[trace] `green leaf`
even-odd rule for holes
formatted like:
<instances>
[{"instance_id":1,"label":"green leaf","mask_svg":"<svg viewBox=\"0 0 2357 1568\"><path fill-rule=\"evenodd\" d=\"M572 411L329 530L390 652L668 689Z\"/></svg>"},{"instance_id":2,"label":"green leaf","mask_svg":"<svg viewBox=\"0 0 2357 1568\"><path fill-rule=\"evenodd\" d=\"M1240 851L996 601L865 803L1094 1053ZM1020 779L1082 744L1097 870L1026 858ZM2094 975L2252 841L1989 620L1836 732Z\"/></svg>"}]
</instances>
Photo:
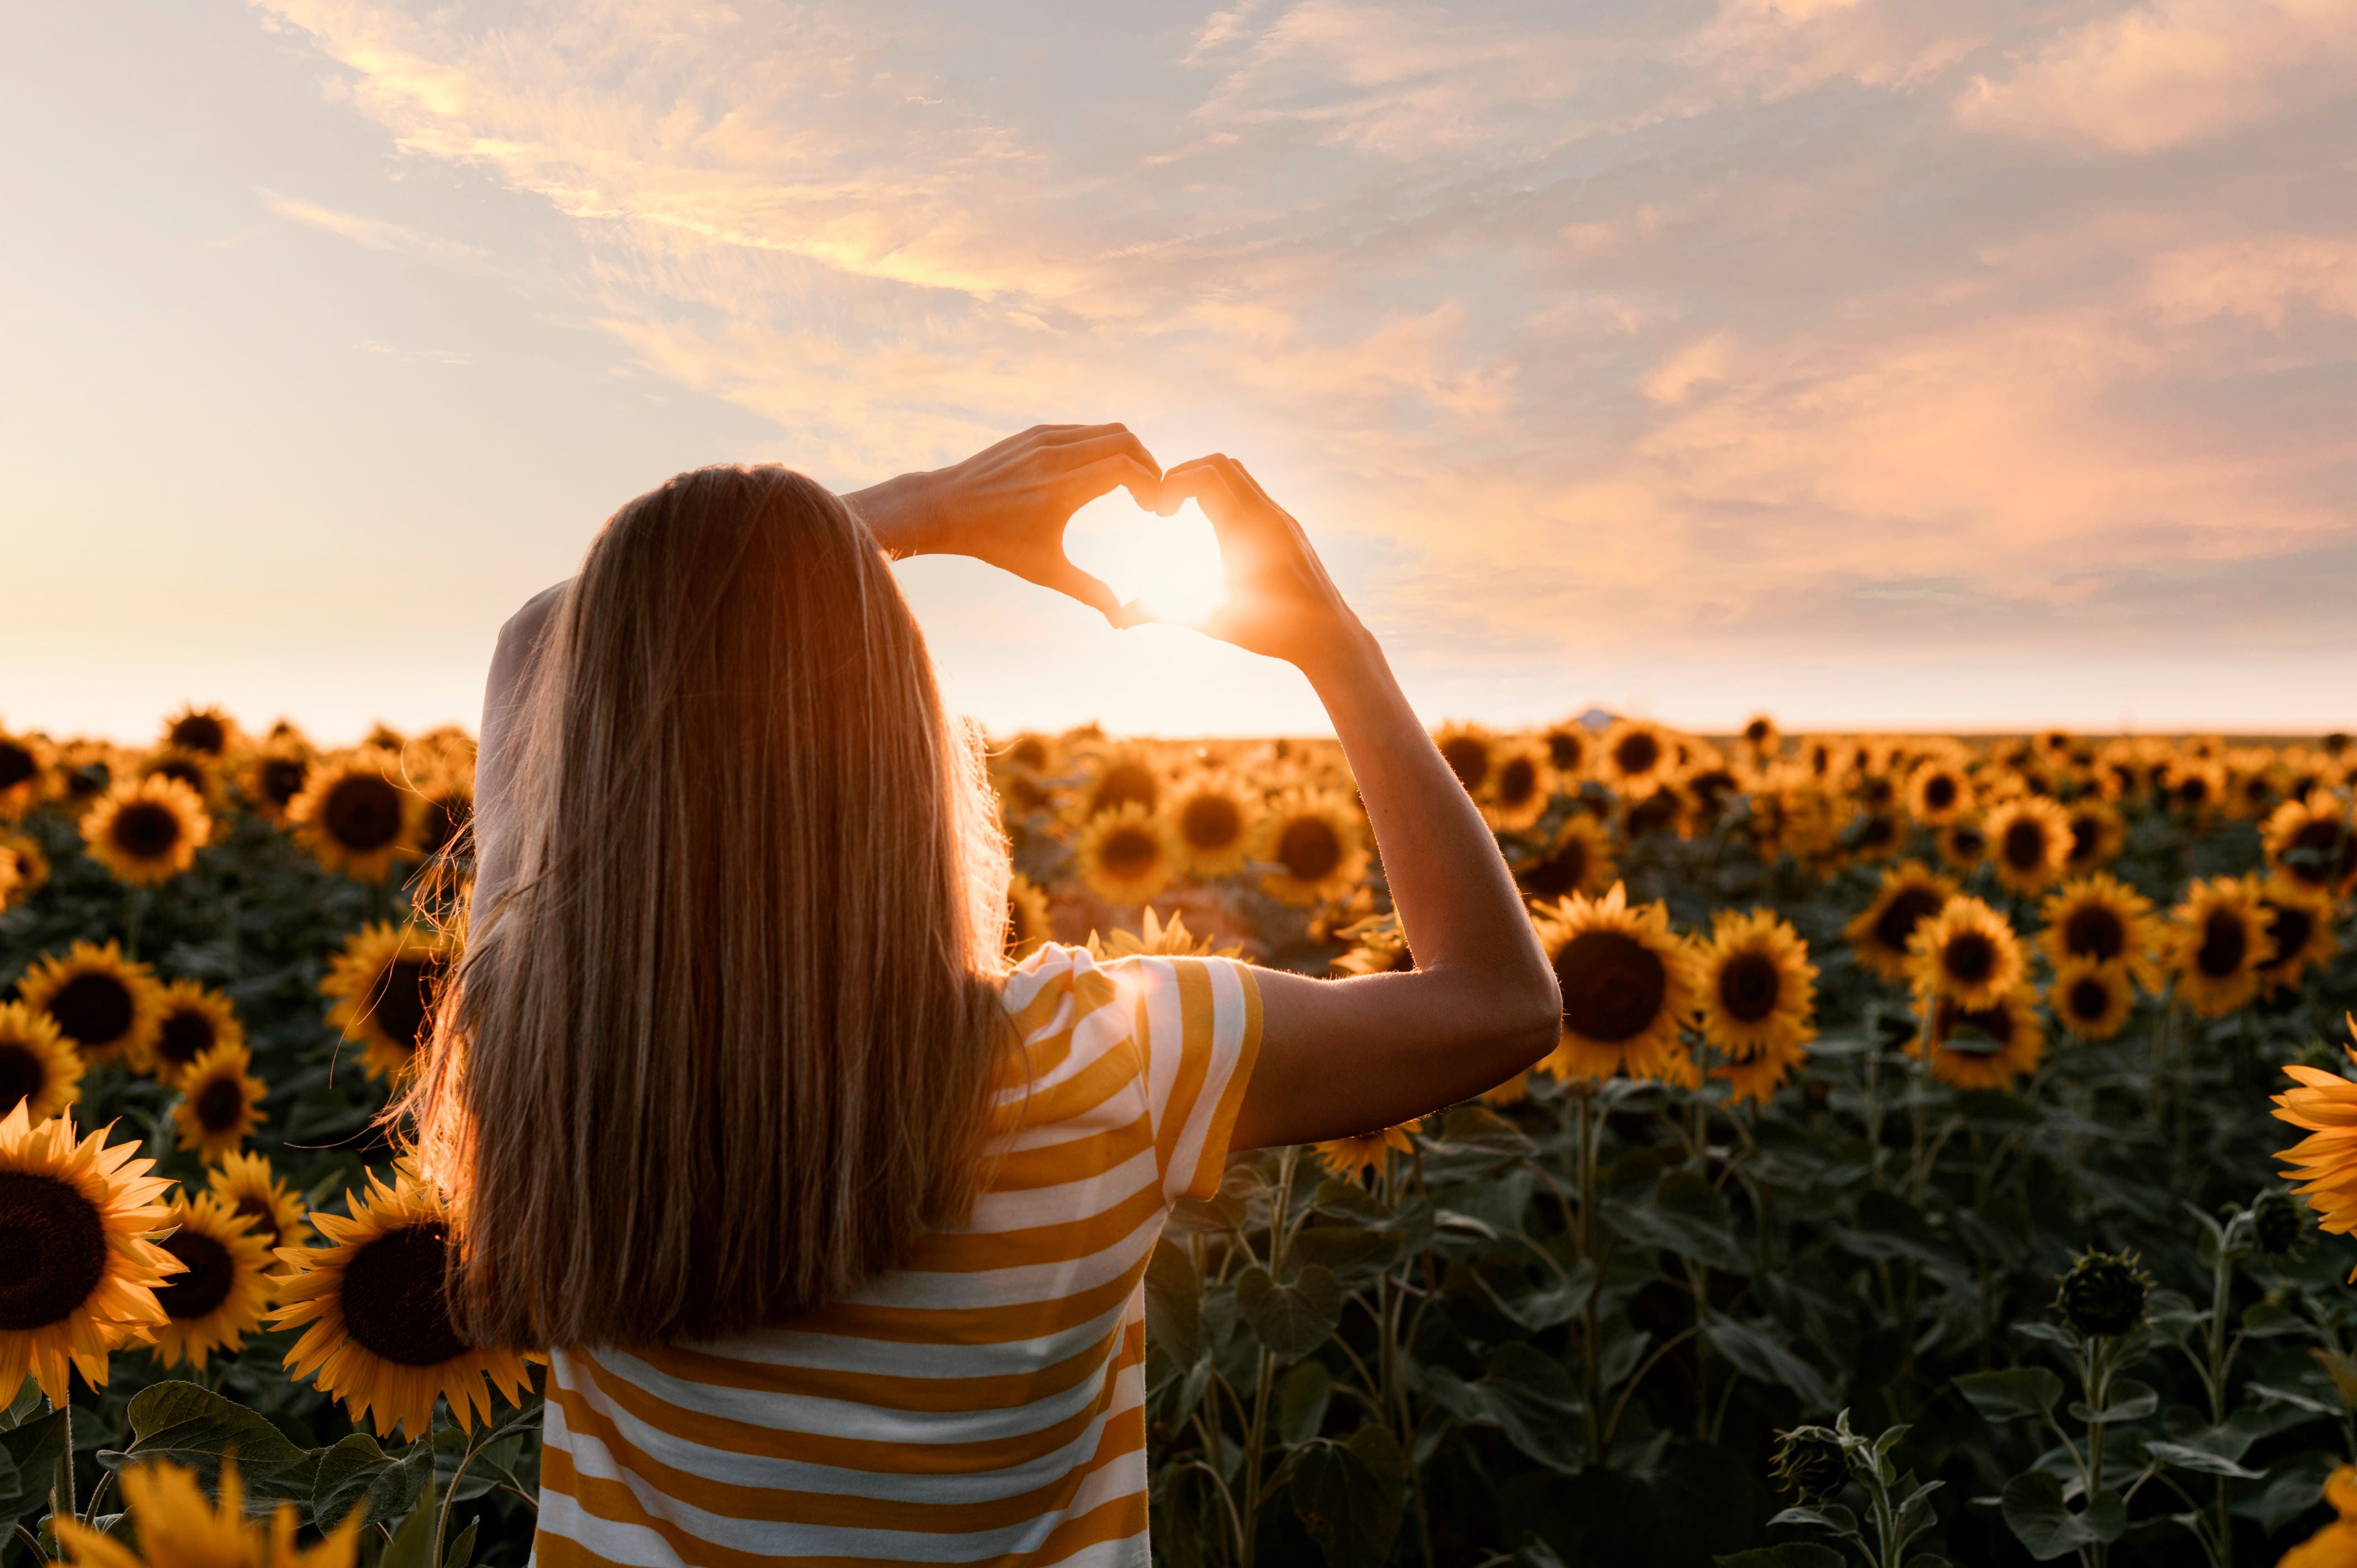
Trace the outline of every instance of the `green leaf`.
<instances>
[{"instance_id":1,"label":"green leaf","mask_svg":"<svg viewBox=\"0 0 2357 1568\"><path fill-rule=\"evenodd\" d=\"M450 1545L445 1556L443 1568L471 1568L474 1543L479 1520L471 1520Z\"/></svg>"},{"instance_id":2,"label":"green leaf","mask_svg":"<svg viewBox=\"0 0 2357 1568\"><path fill-rule=\"evenodd\" d=\"M221 1461L233 1458L242 1480L251 1490L267 1495L279 1473L299 1466L307 1455L263 1415L189 1381L169 1380L146 1387L130 1401L128 1414L134 1438L125 1451L100 1451L98 1460L111 1468L154 1460L167 1460L195 1468L207 1489L216 1487Z\"/></svg>"},{"instance_id":3,"label":"green leaf","mask_svg":"<svg viewBox=\"0 0 2357 1568\"><path fill-rule=\"evenodd\" d=\"M32 1419L42 1409L44 1398L38 1384L34 1379L27 1377L23 1381L5 1412L0 1414L0 1430L12 1429Z\"/></svg>"},{"instance_id":4,"label":"green leaf","mask_svg":"<svg viewBox=\"0 0 2357 1568\"><path fill-rule=\"evenodd\" d=\"M2262 1479L2265 1473L2246 1468L2233 1459L2181 1443L2150 1440L2144 1445L2148 1457L2177 1467L2206 1474L2243 1479Z\"/></svg>"},{"instance_id":5,"label":"green leaf","mask_svg":"<svg viewBox=\"0 0 2357 1568\"><path fill-rule=\"evenodd\" d=\"M1694 1171L1679 1169L1665 1173L1654 1192L1643 1201L1612 1197L1600 1204L1601 1211L1613 1229L1631 1242L1662 1249L1730 1273L1749 1274L1751 1262L1734 1236L1732 1214L1723 1196Z\"/></svg>"},{"instance_id":6,"label":"green leaf","mask_svg":"<svg viewBox=\"0 0 2357 1568\"><path fill-rule=\"evenodd\" d=\"M2043 1562L2071 1554L2084 1546L2108 1543L2118 1539L2126 1528L2126 1510L2118 1495L2107 1489L2092 1498L2083 1512L2072 1512L2063 1502L2061 1479L2046 1471L2033 1469L2016 1475L2006 1485L2001 1495L2002 1511L2009 1528L2035 1559Z\"/></svg>"},{"instance_id":7,"label":"green leaf","mask_svg":"<svg viewBox=\"0 0 2357 1568\"><path fill-rule=\"evenodd\" d=\"M1320 1438L1296 1451L1286 1477L1295 1513L1320 1548L1329 1568L1380 1568L1387 1560L1405 1508L1406 1458L1386 1427L1363 1424L1342 1443Z\"/></svg>"},{"instance_id":8,"label":"green leaf","mask_svg":"<svg viewBox=\"0 0 2357 1568\"><path fill-rule=\"evenodd\" d=\"M1858 1535L1858 1524L1855 1514L1845 1506L1828 1503L1813 1507L1802 1506L1787 1507L1767 1521L1770 1527L1804 1525L1827 1530L1845 1536Z\"/></svg>"},{"instance_id":9,"label":"green leaf","mask_svg":"<svg viewBox=\"0 0 2357 1568\"><path fill-rule=\"evenodd\" d=\"M2315 1348L2309 1353L2329 1376L2344 1406L2353 1412L2357 1412L2357 1362L2346 1356L2322 1348Z\"/></svg>"},{"instance_id":10,"label":"green leaf","mask_svg":"<svg viewBox=\"0 0 2357 1568\"><path fill-rule=\"evenodd\" d=\"M1803 1541L1754 1549L1732 1554L1716 1556L1713 1560L1717 1568L1844 1568L1846 1559L1836 1551L1821 1543Z\"/></svg>"},{"instance_id":11,"label":"green leaf","mask_svg":"<svg viewBox=\"0 0 2357 1568\"><path fill-rule=\"evenodd\" d=\"M1280 1391L1278 1424L1279 1434L1289 1445L1304 1443L1318 1435L1332 1395L1332 1377L1323 1364L1314 1360L1305 1360L1297 1365L1286 1377Z\"/></svg>"},{"instance_id":12,"label":"green leaf","mask_svg":"<svg viewBox=\"0 0 2357 1568\"><path fill-rule=\"evenodd\" d=\"M2061 1379L2052 1372L2041 1368L2018 1368L1962 1374L1953 1381L1986 1422L1996 1423L2041 1416L2052 1411L2066 1391Z\"/></svg>"},{"instance_id":13,"label":"green leaf","mask_svg":"<svg viewBox=\"0 0 2357 1568\"><path fill-rule=\"evenodd\" d=\"M18 1488L6 1501L0 1501L0 1530L48 1510L50 1485L48 1481L67 1448L67 1412L61 1409L0 1433L0 1452L5 1453Z\"/></svg>"},{"instance_id":14,"label":"green leaf","mask_svg":"<svg viewBox=\"0 0 2357 1568\"><path fill-rule=\"evenodd\" d=\"M381 1526L410 1510L427 1485L433 1467L432 1444L422 1441L410 1446L399 1458L387 1455L370 1434L351 1433L320 1455L311 1501L313 1520L324 1530L335 1528L357 1506L364 1507L366 1522Z\"/></svg>"},{"instance_id":15,"label":"green leaf","mask_svg":"<svg viewBox=\"0 0 2357 1568\"><path fill-rule=\"evenodd\" d=\"M1175 1359L1183 1365L1195 1361L1200 1353L1201 1282L1189 1253L1165 1237L1157 1241L1145 1275L1146 1317L1149 1339L1165 1346Z\"/></svg>"},{"instance_id":16,"label":"green leaf","mask_svg":"<svg viewBox=\"0 0 2357 1568\"><path fill-rule=\"evenodd\" d=\"M1330 1270L1314 1263L1303 1269L1293 1284L1280 1283L1262 1266L1254 1265L1237 1277L1234 1289L1237 1305L1256 1336L1271 1350L1286 1359L1301 1357L1323 1343L1340 1322L1343 1298L1340 1282Z\"/></svg>"},{"instance_id":17,"label":"green leaf","mask_svg":"<svg viewBox=\"0 0 2357 1568\"><path fill-rule=\"evenodd\" d=\"M2109 1404L2100 1412L2093 1410L2083 1402L2073 1401L2068 1407L2069 1414L2089 1424L2116 1423L2141 1419L2155 1412L2159 1408L2159 1394L2141 1380L2121 1378L2113 1383L2108 1391Z\"/></svg>"},{"instance_id":18,"label":"green leaf","mask_svg":"<svg viewBox=\"0 0 2357 1568\"><path fill-rule=\"evenodd\" d=\"M1816 1369L1781 1344L1761 1328L1715 1312L1705 1316L1704 1336L1710 1346L1742 1372L1757 1379L1786 1387L1800 1395L1805 1412L1832 1412L1839 1402L1831 1385Z\"/></svg>"},{"instance_id":19,"label":"green leaf","mask_svg":"<svg viewBox=\"0 0 2357 1568\"><path fill-rule=\"evenodd\" d=\"M415 1506L395 1530L378 1563L378 1568L434 1568L432 1557L437 1511L429 1472L428 1483L420 1493Z\"/></svg>"}]
</instances>

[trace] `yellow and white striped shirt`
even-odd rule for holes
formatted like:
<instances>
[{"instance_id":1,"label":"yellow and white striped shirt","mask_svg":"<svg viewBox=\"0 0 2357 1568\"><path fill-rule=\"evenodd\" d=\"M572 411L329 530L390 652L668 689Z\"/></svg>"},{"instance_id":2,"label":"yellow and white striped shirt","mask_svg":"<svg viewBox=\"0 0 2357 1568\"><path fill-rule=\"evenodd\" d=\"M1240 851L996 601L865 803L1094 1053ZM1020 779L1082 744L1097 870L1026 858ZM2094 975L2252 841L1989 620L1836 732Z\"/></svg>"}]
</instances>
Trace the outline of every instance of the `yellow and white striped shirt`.
<instances>
[{"instance_id":1,"label":"yellow and white striped shirt","mask_svg":"<svg viewBox=\"0 0 2357 1568\"><path fill-rule=\"evenodd\" d=\"M1224 959L1134 957L1098 966L1081 950L1049 945L1011 974L1005 993L1031 1079L1003 1093L993 1115L994 1176L966 1225L924 1238L905 1265L791 1326L716 1342L630 1350L604 1348L551 1354L536 1568L768 1568L886 1563L1125 1565L1147 1563L1143 1273L1172 1201L1215 1192L1259 1037L1260 997L1248 968Z\"/></svg>"}]
</instances>

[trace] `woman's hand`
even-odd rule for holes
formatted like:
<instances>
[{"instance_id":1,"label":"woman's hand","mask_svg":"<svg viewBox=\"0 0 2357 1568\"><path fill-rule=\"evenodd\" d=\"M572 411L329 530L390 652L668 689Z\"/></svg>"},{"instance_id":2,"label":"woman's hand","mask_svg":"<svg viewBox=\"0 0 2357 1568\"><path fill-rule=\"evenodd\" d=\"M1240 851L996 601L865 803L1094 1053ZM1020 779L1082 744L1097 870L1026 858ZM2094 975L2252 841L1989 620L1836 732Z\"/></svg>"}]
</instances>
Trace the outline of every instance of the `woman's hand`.
<instances>
[{"instance_id":1,"label":"woman's hand","mask_svg":"<svg viewBox=\"0 0 2357 1568\"><path fill-rule=\"evenodd\" d=\"M1172 512L1184 499L1196 499L1216 532L1228 577L1228 602L1200 628L1208 634L1254 652L1287 660L1315 678L1337 658L1359 652L1364 629L1335 587L1299 523L1269 498L1240 463L1217 454L1177 465L1163 475L1163 508Z\"/></svg>"},{"instance_id":2,"label":"woman's hand","mask_svg":"<svg viewBox=\"0 0 2357 1568\"><path fill-rule=\"evenodd\" d=\"M1092 425L1039 425L1007 438L949 468L906 475L843 498L865 521L887 553L896 558L924 553L962 554L976 558L1090 605L1118 628L1133 621L1107 585L1073 565L1064 554L1063 532L1076 510L1118 487L1127 488L1142 510L1159 510L1165 501L1161 470L1137 438L1120 424Z\"/></svg>"}]
</instances>

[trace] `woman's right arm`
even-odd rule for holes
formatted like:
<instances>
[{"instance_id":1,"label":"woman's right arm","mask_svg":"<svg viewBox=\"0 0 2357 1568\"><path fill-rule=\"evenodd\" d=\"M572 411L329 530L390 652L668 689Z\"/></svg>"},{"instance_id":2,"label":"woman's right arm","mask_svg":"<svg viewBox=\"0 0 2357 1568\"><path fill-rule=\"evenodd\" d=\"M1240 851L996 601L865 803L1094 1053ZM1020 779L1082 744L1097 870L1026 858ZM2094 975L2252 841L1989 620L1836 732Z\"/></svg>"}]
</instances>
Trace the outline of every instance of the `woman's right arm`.
<instances>
[{"instance_id":1,"label":"woman's right arm","mask_svg":"<svg viewBox=\"0 0 2357 1568\"><path fill-rule=\"evenodd\" d=\"M1379 646L1338 594L1298 523L1269 499L1241 465L1219 455L1174 467L1164 476L1166 509L1193 496L1218 532L1230 575L1230 603L1203 629L1240 647L1294 663L1313 683L1340 739L1374 832L1391 896L1415 966L1413 971L1323 982L1276 971L1261 971L1262 1038L1232 1142L1239 1148L1313 1142L1389 1126L1475 1095L1522 1072L1555 1046L1561 1012L1556 982L1493 836L1403 695Z\"/></svg>"}]
</instances>

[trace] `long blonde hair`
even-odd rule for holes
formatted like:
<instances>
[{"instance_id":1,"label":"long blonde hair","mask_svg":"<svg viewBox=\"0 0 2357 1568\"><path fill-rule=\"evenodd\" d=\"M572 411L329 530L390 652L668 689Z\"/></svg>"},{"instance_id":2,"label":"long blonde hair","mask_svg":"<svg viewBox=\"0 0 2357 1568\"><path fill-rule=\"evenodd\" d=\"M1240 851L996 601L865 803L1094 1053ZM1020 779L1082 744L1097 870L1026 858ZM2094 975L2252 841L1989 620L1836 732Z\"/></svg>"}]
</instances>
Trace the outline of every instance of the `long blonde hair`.
<instances>
[{"instance_id":1,"label":"long blonde hair","mask_svg":"<svg viewBox=\"0 0 2357 1568\"><path fill-rule=\"evenodd\" d=\"M997 1035L1006 854L973 741L944 719L923 639L870 533L830 492L795 472L766 467L706 468L680 476L614 514L551 617L523 705L506 827L518 850L512 889L476 914L470 946L440 1004L425 1069L409 1101L420 1161L453 1195L452 1309L464 1333L484 1347L524 1348L707 1338L791 1320L893 1265L925 1228L963 1217L974 1200Z\"/></svg>"}]
</instances>

